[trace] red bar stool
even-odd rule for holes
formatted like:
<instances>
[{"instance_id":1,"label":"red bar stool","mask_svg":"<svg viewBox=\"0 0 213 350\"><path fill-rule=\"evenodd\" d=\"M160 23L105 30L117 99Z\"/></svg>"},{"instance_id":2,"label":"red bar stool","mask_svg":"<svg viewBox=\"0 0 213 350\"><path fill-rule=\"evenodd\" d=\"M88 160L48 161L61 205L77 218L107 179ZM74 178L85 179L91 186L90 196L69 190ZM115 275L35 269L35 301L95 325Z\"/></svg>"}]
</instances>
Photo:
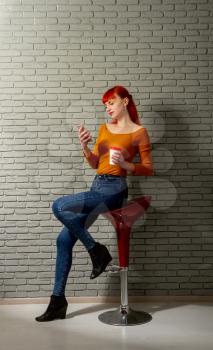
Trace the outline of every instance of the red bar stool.
<instances>
[{"instance_id":1,"label":"red bar stool","mask_svg":"<svg viewBox=\"0 0 213 350\"><path fill-rule=\"evenodd\" d=\"M129 248L131 228L135 221L141 216L145 214L150 205L151 200L151 196L142 196L129 201L121 208L111 211L106 212L101 214L110 221L113 225L116 231L117 235L118 248L119 260L119 265L118 270L120 271L121 291L121 302L120 307L116 310L111 311L107 311L99 315L98 317L100 321L106 324L115 325L136 325L148 322L152 319L151 315L143 311L136 311L130 308L128 304L128 276L129 254Z\"/></svg>"}]
</instances>

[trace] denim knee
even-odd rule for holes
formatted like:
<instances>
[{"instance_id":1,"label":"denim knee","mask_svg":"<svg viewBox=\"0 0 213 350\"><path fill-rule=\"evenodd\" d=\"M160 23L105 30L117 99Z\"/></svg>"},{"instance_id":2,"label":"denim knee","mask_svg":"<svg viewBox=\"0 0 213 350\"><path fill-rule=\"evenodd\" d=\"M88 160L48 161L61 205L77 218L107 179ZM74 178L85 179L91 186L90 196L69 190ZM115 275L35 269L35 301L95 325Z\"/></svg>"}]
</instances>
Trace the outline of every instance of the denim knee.
<instances>
[{"instance_id":1,"label":"denim knee","mask_svg":"<svg viewBox=\"0 0 213 350\"><path fill-rule=\"evenodd\" d=\"M58 218L61 211L60 200L60 198L56 199L52 204L52 210L56 218Z\"/></svg>"}]
</instances>

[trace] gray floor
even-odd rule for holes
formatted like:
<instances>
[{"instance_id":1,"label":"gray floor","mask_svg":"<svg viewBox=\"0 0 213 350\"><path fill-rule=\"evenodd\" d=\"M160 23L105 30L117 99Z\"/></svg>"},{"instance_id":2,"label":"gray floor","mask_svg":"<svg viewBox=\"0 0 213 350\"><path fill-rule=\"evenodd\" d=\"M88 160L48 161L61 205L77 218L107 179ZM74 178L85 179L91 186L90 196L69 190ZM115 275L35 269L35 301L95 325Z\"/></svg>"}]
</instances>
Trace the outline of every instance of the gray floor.
<instances>
[{"instance_id":1,"label":"gray floor","mask_svg":"<svg viewBox=\"0 0 213 350\"><path fill-rule=\"evenodd\" d=\"M151 322L141 325L125 327L105 325L98 320L98 315L103 311L112 309L116 309L117 306L112 304L81 304L69 304L66 320L57 320L46 323L39 323L34 321L34 317L42 313L46 308L46 304L0 305L0 350L69 350L74 349L97 350L116 350L120 349L143 350L153 350L157 349L168 350L213 350L213 303L192 304L188 303L167 304L163 303L131 304L132 308L149 312L153 318Z\"/></svg>"}]
</instances>

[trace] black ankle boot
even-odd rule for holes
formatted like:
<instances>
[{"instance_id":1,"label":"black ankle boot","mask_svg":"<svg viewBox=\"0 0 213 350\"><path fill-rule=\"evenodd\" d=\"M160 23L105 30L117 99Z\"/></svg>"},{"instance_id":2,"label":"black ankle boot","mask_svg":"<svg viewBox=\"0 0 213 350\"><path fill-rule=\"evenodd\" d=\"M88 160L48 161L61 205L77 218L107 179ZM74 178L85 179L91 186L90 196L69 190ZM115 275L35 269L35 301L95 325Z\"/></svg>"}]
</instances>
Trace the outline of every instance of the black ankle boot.
<instances>
[{"instance_id":1,"label":"black ankle boot","mask_svg":"<svg viewBox=\"0 0 213 350\"><path fill-rule=\"evenodd\" d=\"M52 295L50 299L50 302L45 313L40 316L36 317L35 320L39 322L51 321L55 319L64 319L66 316L66 312L68 304L66 298L63 296L56 296Z\"/></svg>"},{"instance_id":2,"label":"black ankle boot","mask_svg":"<svg viewBox=\"0 0 213 350\"><path fill-rule=\"evenodd\" d=\"M97 242L96 242L94 247L88 251L89 254L91 258L93 266L93 268L92 272L90 276L90 279L93 279L100 275L105 269L106 267L112 259L112 258L107 248L103 245Z\"/></svg>"}]
</instances>

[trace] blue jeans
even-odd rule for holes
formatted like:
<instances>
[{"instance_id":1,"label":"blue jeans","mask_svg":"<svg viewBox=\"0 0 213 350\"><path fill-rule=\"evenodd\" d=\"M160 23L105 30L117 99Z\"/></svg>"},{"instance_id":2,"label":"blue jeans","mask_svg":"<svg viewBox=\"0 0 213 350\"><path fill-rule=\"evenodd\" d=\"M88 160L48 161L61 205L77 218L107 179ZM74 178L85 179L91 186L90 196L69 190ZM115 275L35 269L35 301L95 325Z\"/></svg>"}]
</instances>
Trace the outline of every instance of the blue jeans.
<instances>
[{"instance_id":1,"label":"blue jeans","mask_svg":"<svg viewBox=\"0 0 213 350\"><path fill-rule=\"evenodd\" d=\"M57 251L55 277L55 282L53 292L54 295L59 296L63 296L65 292L66 283L72 263L72 251L75 244L78 239L82 242L86 249L89 250L94 247L95 241L87 229L91 226L100 214L110 210L120 208L126 203L128 195L128 188L126 180L126 177L107 175L96 175L89 191L64 196L57 199L53 202L52 209L55 216L64 226L57 238Z\"/></svg>"}]
</instances>

